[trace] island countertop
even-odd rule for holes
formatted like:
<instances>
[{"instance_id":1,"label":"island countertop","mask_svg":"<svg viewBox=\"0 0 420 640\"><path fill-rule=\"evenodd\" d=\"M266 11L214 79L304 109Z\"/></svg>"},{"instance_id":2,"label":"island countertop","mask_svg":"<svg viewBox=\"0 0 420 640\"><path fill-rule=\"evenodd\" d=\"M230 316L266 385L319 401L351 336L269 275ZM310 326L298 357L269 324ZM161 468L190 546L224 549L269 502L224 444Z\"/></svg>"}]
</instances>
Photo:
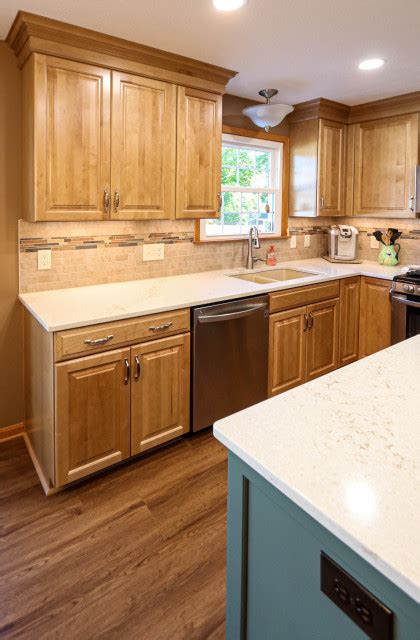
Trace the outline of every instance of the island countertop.
<instances>
[{"instance_id":1,"label":"island countertop","mask_svg":"<svg viewBox=\"0 0 420 640\"><path fill-rule=\"evenodd\" d=\"M271 284L262 285L228 276L246 272L243 268L230 270L221 270L105 284L21 294L19 298L22 303L46 330L51 332L113 321L223 301L236 299L284 289L309 285L352 276L362 275L392 280L393 276L401 272L405 267L386 267L373 262L364 262L360 264L338 264L328 262L320 258L281 262L276 268L284 267L307 271L308 277L285 281L277 281ZM266 266L252 272L267 271L271 268Z\"/></svg>"},{"instance_id":2,"label":"island countertop","mask_svg":"<svg viewBox=\"0 0 420 640\"><path fill-rule=\"evenodd\" d=\"M214 434L225 446L307 513L416 601L420 604L420 500L420 335L387 349L215 423Z\"/></svg>"}]
</instances>

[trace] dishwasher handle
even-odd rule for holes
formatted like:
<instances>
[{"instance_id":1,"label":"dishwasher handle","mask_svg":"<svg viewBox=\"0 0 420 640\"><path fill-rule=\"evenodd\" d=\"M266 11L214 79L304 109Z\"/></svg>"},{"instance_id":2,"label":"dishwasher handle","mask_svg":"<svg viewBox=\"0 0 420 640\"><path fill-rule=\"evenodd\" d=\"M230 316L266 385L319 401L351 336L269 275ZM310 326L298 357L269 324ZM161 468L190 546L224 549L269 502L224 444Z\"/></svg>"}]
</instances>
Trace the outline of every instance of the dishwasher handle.
<instances>
[{"instance_id":1,"label":"dishwasher handle","mask_svg":"<svg viewBox=\"0 0 420 640\"><path fill-rule=\"evenodd\" d=\"M247 308L242 310L229 313L213 315L208 315L198 316L197 320L201 323L208 323L219 322L237 319L246 317L253 314L255 312L267 307L267 303L264 302Z\"/></svg>"}]
</instances>

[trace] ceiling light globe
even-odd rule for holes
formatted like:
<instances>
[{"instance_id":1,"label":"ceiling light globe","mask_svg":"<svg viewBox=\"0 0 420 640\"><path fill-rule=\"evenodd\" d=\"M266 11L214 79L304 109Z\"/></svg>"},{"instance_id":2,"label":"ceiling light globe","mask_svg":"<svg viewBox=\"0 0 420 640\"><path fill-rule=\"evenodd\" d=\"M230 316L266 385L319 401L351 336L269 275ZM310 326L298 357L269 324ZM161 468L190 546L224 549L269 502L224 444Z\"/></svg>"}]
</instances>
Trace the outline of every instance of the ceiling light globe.
<instances>
[{"instance_id":1,"label":"ceiling light globe","mask_svg":"<svg viewBox=\"0 0 420 640\"><path fill-rule=\"evenodd\" d=\"M385 60L380 58L372 58L374 59L369 59L361 61L358 66L360 70L373 70L377 69L381 67L385 64Z\"/></svg>"},{"instance_id":2,"label":"ceiling light globe","mask_svg":"<svg viewBox=\"0 0 420 640\"><path fill-rule=\"evenodd\" d=\"M224 11L226 12L230 11L234 11L243 7L247 2L247 0L213 0L213 4L216 9L220 11Z\"/></svg>"}]
</instances>

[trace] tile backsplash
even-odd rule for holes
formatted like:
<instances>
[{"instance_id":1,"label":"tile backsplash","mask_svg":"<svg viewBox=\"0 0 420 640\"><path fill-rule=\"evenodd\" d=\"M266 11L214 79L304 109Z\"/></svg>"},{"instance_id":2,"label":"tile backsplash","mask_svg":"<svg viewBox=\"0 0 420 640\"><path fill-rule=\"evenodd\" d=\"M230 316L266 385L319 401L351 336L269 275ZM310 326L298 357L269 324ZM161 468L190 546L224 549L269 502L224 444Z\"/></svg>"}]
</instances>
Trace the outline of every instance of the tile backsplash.
<instances>
[{"instance_id":1,"label":"tile backsplash","mask_svg":"<svg viewBox=\"0 0 420 640\"><path fill-rule=\"evenodd\" d=\"M67 222L31 223L19 221L19 241L20 293L29 292L189 273L223 268L228 269L244 265L247 250L246 242L194 243L194 222L188 221L97 222L71 223ZM420 221L367 219L296 218L289 221L290 234L297 234L297 248L291 250L289 239L263 240L260 255L264 256L269 243L275 245L279 261L317 257L327 253L327 239L326 232L330 224L339 222L354 225L359 228L359 258L376 261L379 250L370 248L370 235L374 229L394 226L403 230L401 260L403 264L420 262ZM163 261L142 262L143 245L162 241L165 245L165 257ZM37 271L37 253L38 249L52 249L52 269L47 271ZM304 247L303 234L311 234L311 247Z\"/></svg>"}]
</instances>

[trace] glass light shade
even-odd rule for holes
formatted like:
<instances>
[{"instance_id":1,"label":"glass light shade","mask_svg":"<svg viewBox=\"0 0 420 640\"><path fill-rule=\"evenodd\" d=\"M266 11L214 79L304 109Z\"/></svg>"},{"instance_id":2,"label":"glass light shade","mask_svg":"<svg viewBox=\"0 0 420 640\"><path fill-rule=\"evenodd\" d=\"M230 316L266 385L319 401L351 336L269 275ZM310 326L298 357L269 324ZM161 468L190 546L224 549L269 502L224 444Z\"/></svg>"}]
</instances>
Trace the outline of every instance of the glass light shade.
<instances>
[{"instance_id":1,"label":"glass light shade","mask_svg":"<svg viewBox=\"0 0 420 640\"><path fill-rule=\"evenodd\" d=\"M286 116L294 110L294 106L283 104L260 104L243 109L242 113L251 119L256 126L263 128L267 130L280 124Z\"/></svg>"},{"instance_id":2,"label":"glass light shade","mask_svg":"<svg viewBox=\"0 0 420 640\"><path fill-rule=\"evenodd\" d=\"M213 4L215 8L221 11L233 11L238 9L244 6L247 2L247 0L213 0Z\"/></svg>"},{"instance_id":3,"label":"glass light shade","mask_svg":"<svg viewBox=\"0 0 420 640\"><path fill-rule=\"evenodd\" d=\"M385 60L380 58L375 58L371 59L368 59L363 61L359 63L358 67L362 70L372 70L377 69L381 67L385 64Z\"/></svg>"}]
</instances>

